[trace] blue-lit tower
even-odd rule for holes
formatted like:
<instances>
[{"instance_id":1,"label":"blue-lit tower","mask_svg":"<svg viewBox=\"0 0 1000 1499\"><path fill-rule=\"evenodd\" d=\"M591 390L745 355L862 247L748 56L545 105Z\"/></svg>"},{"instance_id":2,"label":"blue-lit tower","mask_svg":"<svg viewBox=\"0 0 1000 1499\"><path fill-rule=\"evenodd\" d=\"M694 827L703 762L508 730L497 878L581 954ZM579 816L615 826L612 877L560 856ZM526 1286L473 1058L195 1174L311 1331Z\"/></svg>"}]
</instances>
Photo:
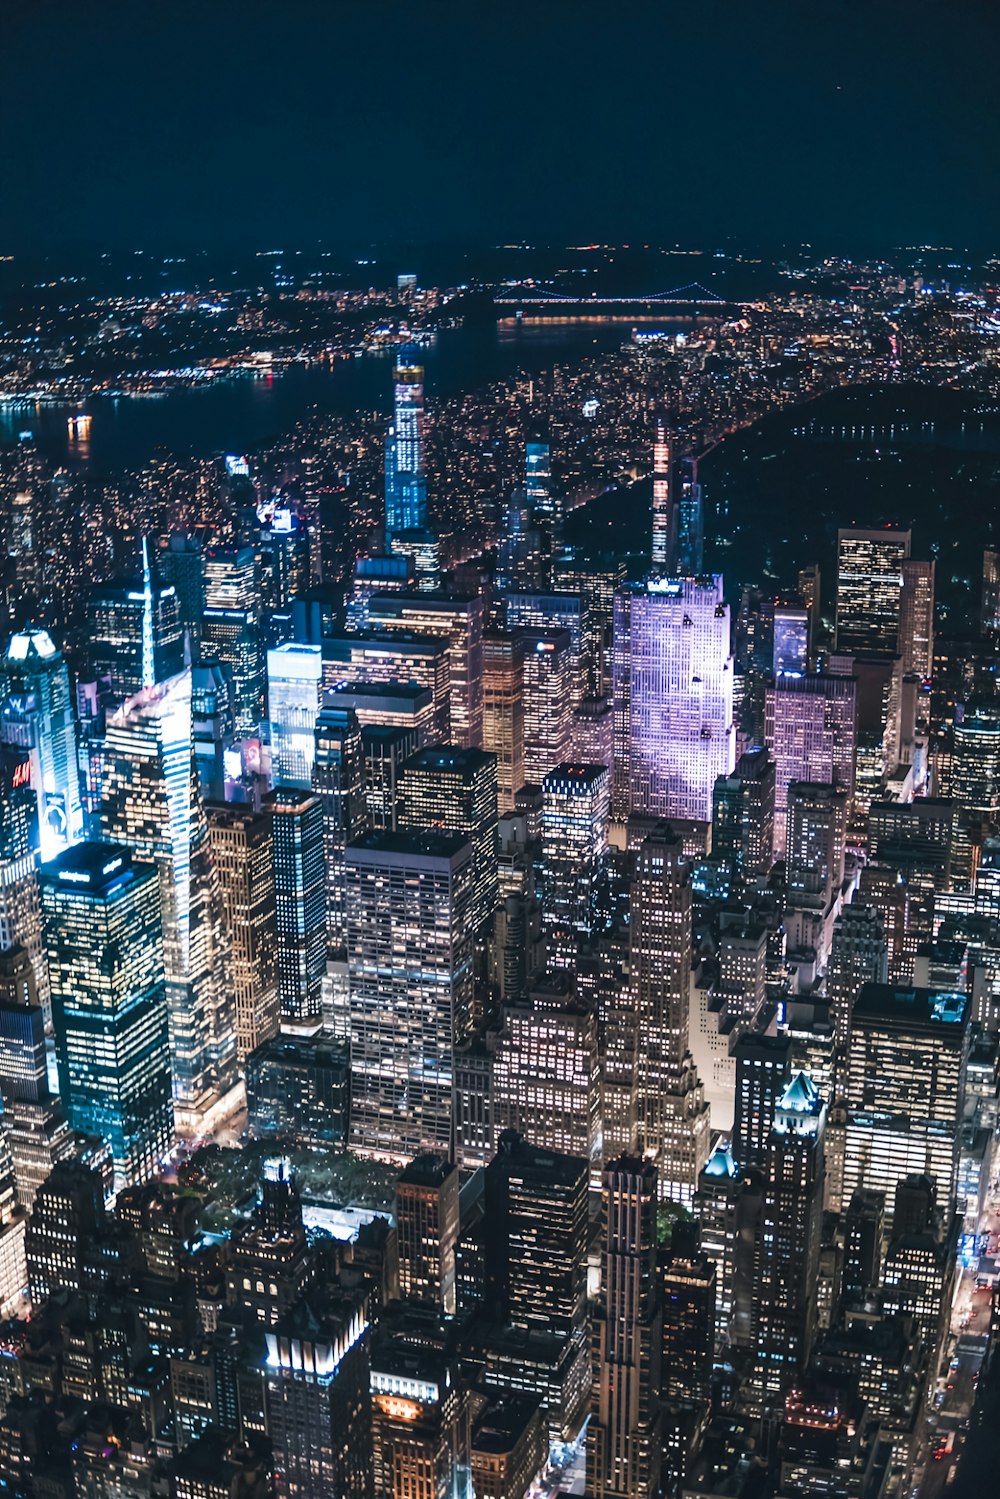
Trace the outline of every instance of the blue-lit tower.
<instances>
[{"instance_id":1,"label":"blue-lit tower","mask_svg":"<svg viewBox=\"0 0 1000 1499\"><path fill-rule=\"evenodd\" d=\"M394 418L387 437L385 455L385 524L387 543L396 533L425 529L427 522L427 499L424 466L424 370L419 361L419 351L415 346L407 345L400 348L394 374Z\"/></svg>"}]
</instances>

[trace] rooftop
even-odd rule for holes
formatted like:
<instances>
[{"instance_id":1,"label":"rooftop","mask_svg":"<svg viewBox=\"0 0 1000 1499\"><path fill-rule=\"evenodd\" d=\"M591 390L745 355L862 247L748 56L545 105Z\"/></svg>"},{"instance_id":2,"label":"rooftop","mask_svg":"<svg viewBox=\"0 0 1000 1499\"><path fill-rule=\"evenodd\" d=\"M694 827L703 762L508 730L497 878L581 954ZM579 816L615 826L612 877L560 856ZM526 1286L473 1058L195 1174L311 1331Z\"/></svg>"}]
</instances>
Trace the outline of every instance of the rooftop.
<instances>
[{"instance_id":1,"label":"rooftop","mask_svg":"<svg viewBox=\"0 0 1000 1499\"><path fill-rule=\"evenodd\" d=\"M860 1020L880 1020L902 1028L909 1028L914 1025L954 1027L957 1031L963 1029L968 1021L969 998L966 994L867 982L861 989L855 1002L853 1017L855 1024Z\"/></svg>"}]
</instances>

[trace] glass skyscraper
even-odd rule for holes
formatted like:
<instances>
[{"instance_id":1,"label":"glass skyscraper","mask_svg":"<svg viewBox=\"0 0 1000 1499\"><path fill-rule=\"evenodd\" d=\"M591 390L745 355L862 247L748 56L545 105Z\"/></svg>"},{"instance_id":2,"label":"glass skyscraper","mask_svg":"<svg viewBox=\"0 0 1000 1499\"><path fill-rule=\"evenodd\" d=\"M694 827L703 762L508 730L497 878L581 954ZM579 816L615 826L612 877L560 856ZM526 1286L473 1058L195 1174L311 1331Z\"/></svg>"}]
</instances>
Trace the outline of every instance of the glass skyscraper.
<instances>
[{"instance_id":1,"label":"glass skyscraper","mask_svg":"<svg viewBox=\"0 0 1000 1499\"><path fill-rule=\"evenodd\" d=\"M31 762L31 782L37 792L41 851L44 859L83 836L83 812L80 796L75 732L69 674L62 655L45 629L29 628L10 637L4 667L11 691L2 708L4 741L28 750Z\"/></svg>"},{"instance_id":2,"label":"glass skyscraper","mask_svg":"<svg viewBox=\"0 0 1000 1499\"><path fill-rule=\"evenodd\" d=\"M165 975L170 1012L173 1086L178 1132L204 1133L209 1119L224 1117L239 1101L232 983L222 897L193 761L191 733L191 675L189 671L136 695L107 721L101 818L105 837L129 845L137 855L155 862L160 872Z\"/></svg>"},{"instance_id":3,"label":"glass skyscraper","mask_svg":"<svg viewBox=\"0 0 1000 1499\"><path fill-rule=\"evenodd\" d=\"M427 499L424 466L424 375L417 347L407 345L400 348L394 375L394 419L387 438L385 456L385 527L387 540L400 532L426 529L427 519Z\"/></svg>"},{"instance_id":4,"label":"glass skyscraper","mask_svg":"<svg viewBox=\"0 0 1000 1499\"><path fill-rule=\"evenodd\" d=\"M73 1128L111 1143L116 1191L152 1176L173 1143L168 1010L163 962L159 877L154 865L134 862L129 848L109 843L85 842L65 851L43 867L41 881L61 1095Z\"/></svg>"}]
</instances>

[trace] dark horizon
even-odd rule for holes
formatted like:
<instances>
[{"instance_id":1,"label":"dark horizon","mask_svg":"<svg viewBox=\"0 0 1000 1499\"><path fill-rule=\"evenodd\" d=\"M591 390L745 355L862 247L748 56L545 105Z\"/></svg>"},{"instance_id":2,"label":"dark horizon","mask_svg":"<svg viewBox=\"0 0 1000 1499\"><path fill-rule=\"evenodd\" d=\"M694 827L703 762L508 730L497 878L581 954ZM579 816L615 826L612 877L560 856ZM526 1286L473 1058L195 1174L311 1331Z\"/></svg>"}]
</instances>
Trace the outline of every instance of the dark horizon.
<instances>
[{"instance_id":1,"label":"dark horizon","mask_svg":"<svg viewBox=\"0 0 1000 1499\"><path fill-rule=\"evenodd\" d=\"M968 2L949 9L889 0L875 8L853 1L818 12L784 0L756 8L714 0L658 12L629 0L615 8L614 25L593 1L481 12L443 0L431 10L376 0L355 8L293 0L279 12L258 2L132 6L113 0L95 12L56 1L8 6L0 68L0 117L10 148L0 227L0 253L40 253L84 244L114 250L330 243L465 247L506 243L812 244L845 252L918 243L988 250L1000 242L1000 205L989 191L1000 153L990 67L1000 32L993 7Z\"/></svg>"}]
</instances>

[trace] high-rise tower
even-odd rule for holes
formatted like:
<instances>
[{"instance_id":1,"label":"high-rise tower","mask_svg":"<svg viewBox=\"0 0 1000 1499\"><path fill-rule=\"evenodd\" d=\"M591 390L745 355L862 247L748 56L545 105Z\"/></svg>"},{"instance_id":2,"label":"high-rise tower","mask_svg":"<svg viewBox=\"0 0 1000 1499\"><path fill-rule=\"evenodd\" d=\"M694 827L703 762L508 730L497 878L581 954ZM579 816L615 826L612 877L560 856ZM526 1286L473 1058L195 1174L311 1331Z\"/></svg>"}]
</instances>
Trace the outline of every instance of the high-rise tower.
<instances>
[{"instance_id":1,"label":"high-rise tower","mask_svg":"<svg viewBox=\"0 0 1000 1499\"><path fill-rule=\"evenodd\" d=\"M385 462L385 525L387 541L400 532L425 529L427 521L427 500L424 467L424 370L419 361L419 350L411 344L400 347L394 374L394 418L386 441Z\"/></svg>"}]
</instances>

